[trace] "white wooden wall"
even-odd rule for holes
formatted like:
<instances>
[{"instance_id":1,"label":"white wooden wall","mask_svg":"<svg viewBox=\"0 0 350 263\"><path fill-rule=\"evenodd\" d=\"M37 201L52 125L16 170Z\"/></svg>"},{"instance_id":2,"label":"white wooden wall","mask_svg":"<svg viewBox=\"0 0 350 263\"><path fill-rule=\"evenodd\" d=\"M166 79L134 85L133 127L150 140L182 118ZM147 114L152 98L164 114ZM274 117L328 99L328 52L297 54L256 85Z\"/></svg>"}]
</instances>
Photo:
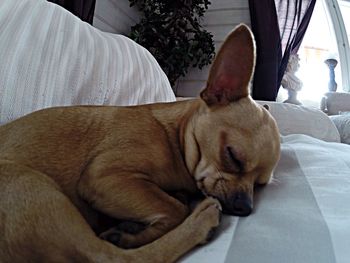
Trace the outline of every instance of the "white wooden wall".
<instances>
[{"instance_id":1,"label":"white wooden wall","mask_svg":"<svg viewBox=\"0 0 350 263\"><path fill-rule=\"evenodd\" d=\"M211 4L205 15L203 22L204 28L212 33L214 36L216 51L220 47L227 34L237 25L242 22L250 25L249 5L247 0L211 0ZM130 30L130 26L133 25L139 21L139 12L134 8L129 8L129 0L97 0L96 5L94 21L94 26L104 31L115 33L128 34ZM208 73L209 67L207 67L201 70L191 68L186 76L186 77L180 79L178 83L174 88L177 96L185 96L183 97L197 96L201 90L205 85Z\"/></svg>"},{"instance_id":2,"label":"white wooden wall","mask_svg":"<svg viewBox=\"0 0 350 263\"><path fill-rule=\"evenodd\" d=\"M211 0L211 4L205 15L203 23L204 28L213 34L216 50L218 50L226 36L232 29L240 23L245 23L250 26L250 22L249 5L248 0ZM209 66L201 70L192 68L187 75L179 80L178 85L174 87L177 96L189 97L198 95L205 85L209 70Z\"/></svg>"},{"instance_id":3,"label":"white wooden wall","mask_svg":"<svg viewBox=\"0 0 350 263\"><path fill-rule=\"evenodd\" d=\"M130 31L130 27L138 22L140 16L136 8L130 8L128 0L97 0L96 4L93 25L103 31L114 33L124 34L127 35Z\"/></svg>"}]
</instances>

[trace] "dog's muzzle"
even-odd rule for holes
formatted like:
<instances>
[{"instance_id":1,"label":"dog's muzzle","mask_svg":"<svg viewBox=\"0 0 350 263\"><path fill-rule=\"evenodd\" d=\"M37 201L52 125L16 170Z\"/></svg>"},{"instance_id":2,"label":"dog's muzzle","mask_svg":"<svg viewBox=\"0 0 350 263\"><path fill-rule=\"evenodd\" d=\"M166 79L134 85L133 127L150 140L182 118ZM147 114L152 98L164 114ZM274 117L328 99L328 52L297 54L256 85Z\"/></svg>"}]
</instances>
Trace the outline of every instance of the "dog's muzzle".
<instances>
[{"instance_id":1,"label":"dog's muzzle","mask_svg":"<svg viewBox=\"0 0 350 263\"><path fill-rule=\"evenodd\" d=\"M253 207L251 198L245 193L243 192L240 192L233 194L229 200L225 200L225 202L222 202L223 210L224 213L237 216L247 216L251 214Z\"/></svg>"}]
</instances>

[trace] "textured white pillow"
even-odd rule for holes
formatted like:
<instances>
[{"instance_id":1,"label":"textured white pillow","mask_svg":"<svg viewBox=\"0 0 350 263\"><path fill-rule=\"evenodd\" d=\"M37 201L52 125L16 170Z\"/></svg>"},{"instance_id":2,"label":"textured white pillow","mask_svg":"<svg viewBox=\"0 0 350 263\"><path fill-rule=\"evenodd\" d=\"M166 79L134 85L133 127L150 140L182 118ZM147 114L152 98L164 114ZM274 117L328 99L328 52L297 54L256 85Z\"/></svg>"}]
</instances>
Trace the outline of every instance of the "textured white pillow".
<instances>
[{"instance_id":1,"label":"textured white pillow","mask_svg":"<svg viewBox=\"0 0 350 263\"><path fill-rule=\"evenodd\" d=\"M326 114L319 110L297 105L286 103L282 103L266 101L256 101L262 105L267 104L270 108L269 110L273 117L275 118L281 134L283 135L296 134L303 134L311 136L315 138L330 142L340 142L340 136L338 131L334 124Z\"/></svg>"},{"instance_id":2,"label":"textured white pillow","mask_svg":"<svg viewBox=\"0 0 350 263\"><path fill-rule=\"evenodd\" d=\"M343 143L350 144L350 114L346 114L342 115L336 115L330 116L331 119L337 128L339 132L341 141Z\"/></svg>"},{"instance_id":3,"label":"textured white pillow","mask_svg":"<svg viewBox=\"0 0 350 263\"><path fill-rule=\"evenodd\" d=\"M130 105L160 102L174 101L175 97L166 76L152 55L144 48L124 36L102 32L79 19L61 7L43 0L2 0L0 11L0 123L5 123L33 111L43 108L61 105L93 104L98 105Z\"/></svg>"}]
</instances>

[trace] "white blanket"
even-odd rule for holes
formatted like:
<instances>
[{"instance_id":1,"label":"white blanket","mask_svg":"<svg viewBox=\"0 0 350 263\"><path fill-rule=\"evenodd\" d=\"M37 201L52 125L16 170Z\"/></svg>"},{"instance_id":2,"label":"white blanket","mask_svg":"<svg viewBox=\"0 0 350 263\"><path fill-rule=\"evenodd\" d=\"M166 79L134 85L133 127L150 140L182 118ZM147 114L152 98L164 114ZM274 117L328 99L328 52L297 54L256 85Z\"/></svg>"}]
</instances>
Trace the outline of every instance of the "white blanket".
<instances>
[{"instance_id":1,"label":"white blanket","mask_svg":"<svg viewBox=\"0 0 350 263\"><path fill-rule=\"evenodd\" d=\"M182 259L181 263L209 263L216 262L235 263L254 263L258 262L281 263L348 263L350 258L350 149L349 145L337 143L329 143L304 135L288 135L283 138L281 159L275 172L274 181L256 193L254 212L249 217L243 218L225 216L223 222L216 239L207 245L199 248L192 253Z\"/></svg>"},{"instance_id":2,"label":"white blanket","mask_svg":"<svg viewBox=\"0 0 350 263\"><path fill-rule=\"evenodd\" d=\"M146 50L126 37L102 32L79 19L61 7L43 0L0 0L0 123L4 123L38 109L61 105L91 104L104 105L130 105L164 101L174 101L175 98L167 78L151 54Z\"/></svg>"}]
</instances>

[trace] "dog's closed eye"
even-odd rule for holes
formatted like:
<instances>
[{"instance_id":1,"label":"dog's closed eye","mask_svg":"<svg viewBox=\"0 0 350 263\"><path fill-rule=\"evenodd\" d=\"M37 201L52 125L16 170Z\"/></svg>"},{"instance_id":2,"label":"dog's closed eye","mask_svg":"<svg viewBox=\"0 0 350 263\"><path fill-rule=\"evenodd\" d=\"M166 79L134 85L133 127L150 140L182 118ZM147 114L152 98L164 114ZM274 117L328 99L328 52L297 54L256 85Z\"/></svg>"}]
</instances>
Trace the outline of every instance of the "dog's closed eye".
<instances>
[{"instance_id":1,"label":"dog's closed eye","mask_svg":"<svg viewBox=\"0 0 350 263\"><path fill-rule=\"evenodd\" d=\"M242 172L244 169L244 165L242 161L238 159L237 155L235 153L234 149L230 146L226 146L224 150L225 160L225 167L228 171L237 172Z\"/></svg>"}]
</instances>

